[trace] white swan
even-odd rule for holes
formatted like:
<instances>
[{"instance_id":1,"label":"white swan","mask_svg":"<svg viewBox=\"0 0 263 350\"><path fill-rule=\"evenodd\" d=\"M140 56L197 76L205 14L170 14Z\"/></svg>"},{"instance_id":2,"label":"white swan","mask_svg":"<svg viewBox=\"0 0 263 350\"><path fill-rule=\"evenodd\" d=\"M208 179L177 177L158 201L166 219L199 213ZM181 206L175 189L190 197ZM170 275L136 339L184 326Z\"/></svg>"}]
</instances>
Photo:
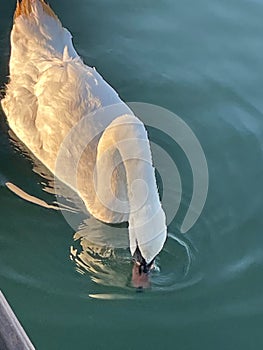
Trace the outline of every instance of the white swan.
<instances>
[{"instance_id":1,"label":"white swan","mask_svg":"<svg viewBox=\"0 0 263 350\"><path fill-rule=\"evenodd\" d=\"M11 37L10 77L5 96L1 102L10 127L20 140L31 150L34 155L62 181L77 191L89 212L97 218L105 222L129 221L130 252L138 261L139 270L147 271L149 266L162 248L167 237L166 219L160 203L154 172L148 138L143 124L131 111L107 82L92 68L85 65L74 49L69 31L62 26L58 18L44 0L23 0L17 3ZM78 165L72 169L71 160L78 161ZM149 187L145 194L145 183Z\"/></svg>"}]
</instances>

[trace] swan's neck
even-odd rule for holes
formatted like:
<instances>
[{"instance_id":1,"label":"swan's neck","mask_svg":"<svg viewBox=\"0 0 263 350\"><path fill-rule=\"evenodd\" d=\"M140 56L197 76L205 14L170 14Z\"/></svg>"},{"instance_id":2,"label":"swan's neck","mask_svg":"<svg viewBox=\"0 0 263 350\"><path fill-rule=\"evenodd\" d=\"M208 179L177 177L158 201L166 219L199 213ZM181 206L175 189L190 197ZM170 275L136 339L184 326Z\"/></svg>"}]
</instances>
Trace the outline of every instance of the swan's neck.
<instances>
[{"instance_id":1,"label":"swan's neck","mask_svg":"<svg viewBox=\"0 0 263 350\"><path fill-rule=\"evenodd\" d=\"M166 231L165 216L160 203L150 149L147 133L142 122L132 115L125 115L115 119L107 128L102 136L98 146L96 181L98 195L103 203L107 203L108 209L119 212L123 212L123 216L127 215L129 226L130 249L133 256L137 245L147 263L151 261L161 250L166 238ZM107 182L105 179L110 179L114 175L113 187L118 183L118 192L116 188L112 191L112 180ZM114 193L109 201L110 192ZM120 177L118 172L125 172ZM118 193L119 198L112 198ZM116 168L119 169L115 175Z\"/></svg>"}]
</instances>

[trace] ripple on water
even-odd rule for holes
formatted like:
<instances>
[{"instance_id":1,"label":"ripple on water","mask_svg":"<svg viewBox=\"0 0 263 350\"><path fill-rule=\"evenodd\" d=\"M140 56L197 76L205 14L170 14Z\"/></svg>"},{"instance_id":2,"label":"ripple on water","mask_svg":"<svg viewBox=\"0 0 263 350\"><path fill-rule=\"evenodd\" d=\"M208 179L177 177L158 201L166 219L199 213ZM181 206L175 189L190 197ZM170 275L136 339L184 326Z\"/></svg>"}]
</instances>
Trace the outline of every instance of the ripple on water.
<instances>
[{"instance_id":1,"label":"ripple on water","mask_svg":"<svg viewBox=\"0 0 263 350\"><path fill-rule=\"evenodd\" d=\"M78 232L75 236L75 246L71 248L71 260L75 262L77 272L84 276L88 274L90 279L99 286L108 286L110 291L114 287L113 293L98 293L94 292L89 294L90 298L105 299L109 300L116 299L126 299L135 298L134 289L131 285L131 276L132 264L128 247L116 248L104 245L97 245L91 241L86 228L86 230ZM163 250L156 260L156 267L151 274L151 288L145 292L148 295L158 294L160 292L169 292L185 288L196 283L200 280L201 276L192 276L191 272L191 268L194 261L195 248L186 239L183 235L180 238L170 232L167 241ZM119 289L117 294L115 288Z\"/></svg>"}]
</instances>

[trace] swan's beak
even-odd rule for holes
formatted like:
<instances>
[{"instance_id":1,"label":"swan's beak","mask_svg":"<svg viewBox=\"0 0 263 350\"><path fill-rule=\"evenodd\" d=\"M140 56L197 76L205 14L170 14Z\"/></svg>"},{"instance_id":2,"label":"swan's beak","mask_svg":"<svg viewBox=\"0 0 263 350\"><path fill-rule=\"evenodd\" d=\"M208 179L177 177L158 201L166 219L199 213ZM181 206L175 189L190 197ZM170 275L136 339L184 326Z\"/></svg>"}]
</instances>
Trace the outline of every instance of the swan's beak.
<instances>
[{"instance_id":1,"label":"swan's beak","mask_svg":"<svg viewBox=\"0 0 263 350\"><path fill-rule=\"evenodd\" d=\"M133 287L137 288L138 291L141 291L146 288L150 288L150 281L149 277L151 269L154 267L154 259L149 263L147 264L140 251L138 245L133 256L134 266L133 264L132 275L132 283Z\"/></svg>"},{"instance_id":2,"label":"swan's beak","mask_svg":"<svg viewBox=\"0 0 263 350\"><path fill-rule=\"evenodd\" d=\"M141 266L138 262L135 262L133 266L132 273L132 285L140 291L146 288L150 288L150 277L149 279L150 270L146 272L144 272Z\"/></svg>"}]
</instances>

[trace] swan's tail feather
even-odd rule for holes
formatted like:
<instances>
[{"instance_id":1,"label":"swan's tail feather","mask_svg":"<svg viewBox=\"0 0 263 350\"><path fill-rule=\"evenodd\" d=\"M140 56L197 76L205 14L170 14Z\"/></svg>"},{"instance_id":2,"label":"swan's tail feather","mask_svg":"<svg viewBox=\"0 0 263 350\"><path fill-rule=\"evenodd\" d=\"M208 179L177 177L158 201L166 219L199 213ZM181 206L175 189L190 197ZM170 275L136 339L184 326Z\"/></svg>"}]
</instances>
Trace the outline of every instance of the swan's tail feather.
<instances>
[{"instance_id":1,"label":"swan's tail feather","mask_svg":"<svg viewBox=\"0 0 263 350\"><path fill-rule=\"evenodd\" d=\"M38 2L41 4L43 9L45 13L59 21L58 17L56 15L51 8L45 1L46 0L17 0L17 4L16 9L14 15L14 19L22 15L29 16L33 11L33 3Z\"/></svg>"},{"instance_id":2,"label":"swan's tail feather","mask_svg":"<svg viewBox=\"0 0 263 350\"><path fill-rule=\"evenodd\" d=\"M71 34L62 25L59 19L45 0L17 0L17 6L14 15L14 23L11 35L11 49L10 70L11 76L22 69L16 62L28 62L36 64L41 64L43 58L50 59L50 57L62 57L66 46L68 47L68 53L71 58L76 58L78 55L73 46ZM39 66L36 68L42 70Z\"/></svg>"}]
</instances>

